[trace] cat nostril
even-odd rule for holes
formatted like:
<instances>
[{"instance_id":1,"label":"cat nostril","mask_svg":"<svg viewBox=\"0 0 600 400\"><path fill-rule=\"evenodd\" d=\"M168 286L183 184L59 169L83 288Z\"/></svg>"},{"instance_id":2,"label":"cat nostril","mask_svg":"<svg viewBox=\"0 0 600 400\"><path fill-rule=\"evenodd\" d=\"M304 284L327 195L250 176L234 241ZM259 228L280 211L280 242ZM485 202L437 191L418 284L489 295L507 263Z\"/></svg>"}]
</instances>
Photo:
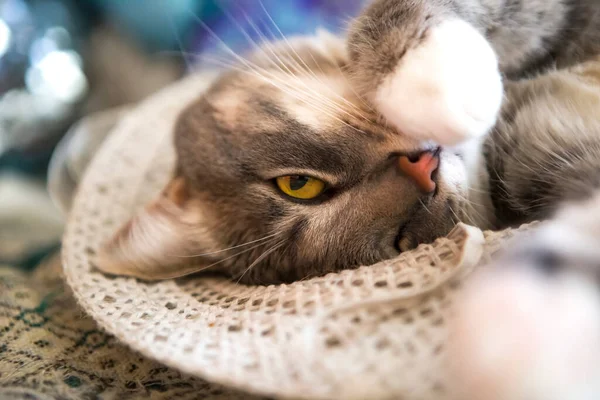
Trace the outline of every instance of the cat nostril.
<instances>
[{"instance_id":1,"label":"cat nostril","mask_svg":"<svg viewBox=\"0 0 600 400\"><path fill-rule=\"evenodd\" d=\"M433 179L433 175L439 166L439 151L428 151L413 155L400 157L398 163L399 168L402 173L413 180L421 190L426 193L430 193L434 191L436 187L436 184Z\"/></svg>"},{"instance_id":2,"label":"cat nostril","mask_svg":"<svg viewBox=\"0 0 600 400\"><path fill-rule=\"evenodd\" d=\"M414 154L414 153L407 156L408 160L412 163L417 163L419 161L421 154L422 153L416 154Z\"/></svg>"}]
</instances>

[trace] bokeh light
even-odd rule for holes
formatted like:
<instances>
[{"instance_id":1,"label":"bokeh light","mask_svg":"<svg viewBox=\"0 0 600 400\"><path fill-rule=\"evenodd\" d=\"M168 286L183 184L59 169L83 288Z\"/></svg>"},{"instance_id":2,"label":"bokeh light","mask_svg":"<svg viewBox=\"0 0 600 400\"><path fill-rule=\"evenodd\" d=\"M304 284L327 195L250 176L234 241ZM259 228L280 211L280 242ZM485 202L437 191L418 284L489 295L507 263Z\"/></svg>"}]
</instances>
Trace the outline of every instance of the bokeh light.
<instances>
[{"instance_id":1,"label":"bokeh light","mask_svg":"<svg viewBox=\"0 0 600 400\"><path fill-rule=\"evenodd\" d=\"M74 102L78 100L85 94L87 87L87 82L84 74L82 70L82 62L78 54L72 51L51 51L46 55L36 64L29 69L26 74L26 81L27 87L32 93L42 95L51 96L68 103Z\"/></svg>"},{"instance_id":2,"label":"bokeh light","mask_svg":"<svg viewBox=\"0 0 600 400\"><path fill-rule=\"evenodd\" d=\"M11 31L7 24L1 19L0 20L0 58L7 52L10 46L11 40L12 34L11 36Z\"/></svg>"}]
</instances>

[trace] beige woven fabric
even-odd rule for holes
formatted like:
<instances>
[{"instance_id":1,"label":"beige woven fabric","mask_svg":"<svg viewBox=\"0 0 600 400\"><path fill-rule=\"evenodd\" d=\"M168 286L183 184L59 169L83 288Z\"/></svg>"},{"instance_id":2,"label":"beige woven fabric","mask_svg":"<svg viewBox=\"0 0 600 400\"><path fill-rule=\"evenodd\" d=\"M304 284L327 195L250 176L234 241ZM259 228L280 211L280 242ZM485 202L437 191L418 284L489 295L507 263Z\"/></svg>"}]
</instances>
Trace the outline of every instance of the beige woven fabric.
<instances>
[{"instance_id":1,"label":"beige woven fabric","mask_svg":"<svg viewBox=\"0 0 600 400\"><path fill-rule=\"evenodd\" d=\"M174 158L170 133L178 112L205 89L210 78L198 75L169 88L140 105L119 124L91 164L76 197L64 240L63 257L66 277L83 308L103 327L136 350L185 372L251 392L281 397L357 399L361 398L444 399L450 397L444 357L449 309L462 277L470 272L475 265L486 261L515 231L482 234L478 229L459 225L449 237L382 263L289 285L248 287L214 277L195 277L150 284L127 278L109 278L92 269L95 251L135 210L155 195L168 180Z\"/></svg>"}]
</instances>

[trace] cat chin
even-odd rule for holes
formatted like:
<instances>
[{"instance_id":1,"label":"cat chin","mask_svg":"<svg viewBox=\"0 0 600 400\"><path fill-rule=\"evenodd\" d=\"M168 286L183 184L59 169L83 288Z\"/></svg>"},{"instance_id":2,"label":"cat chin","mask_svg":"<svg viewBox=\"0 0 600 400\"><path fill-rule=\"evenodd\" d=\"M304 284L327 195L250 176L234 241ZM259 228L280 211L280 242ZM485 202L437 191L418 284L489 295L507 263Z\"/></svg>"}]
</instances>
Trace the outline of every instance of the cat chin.
<instances>
[{"instance_id":1,"label":"cat chin","mask_svg":"<svg viewBox=\"0 0 600 400\"><path fill-rule=\"evenodd\" d=\"M466 140L483 136L493 127L502 102L503 92L502 82L495 53L485 38L474 28L465 22L458 20L448 20L430 29L421 44L407 52L394 72L385 79L374 95L374 102L381 113L403 133L417 139L434 141L443 145L455 145Z\"/></svg>"}]
</instances>

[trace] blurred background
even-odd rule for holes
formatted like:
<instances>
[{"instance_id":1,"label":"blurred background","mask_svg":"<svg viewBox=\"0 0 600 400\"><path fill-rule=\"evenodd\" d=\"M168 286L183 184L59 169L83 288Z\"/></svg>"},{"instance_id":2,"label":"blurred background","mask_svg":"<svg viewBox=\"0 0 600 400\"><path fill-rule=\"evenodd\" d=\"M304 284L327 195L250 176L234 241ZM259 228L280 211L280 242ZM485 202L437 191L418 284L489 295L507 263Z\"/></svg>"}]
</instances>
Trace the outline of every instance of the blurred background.
<instances>
[{"instance_id":1,"label":"blurred background","mask_svg":"<svg viewBox=\"0 0 600 400\"><path fill-rule=\"evenodd\" d=\"M145 97L183 76L201 68L214 67L213 53L223 54L223 42L236 53L242 53L250 48L247 35L257 41L262 37L275 38L285 35L313 33L319 26L334 32L343 31L349 19L359 10L360 0L0 0L0 264L31 268L50 252L58 248L71 196L87 162L110 129L127 110Z\"/></svg>"}]
</instances>

